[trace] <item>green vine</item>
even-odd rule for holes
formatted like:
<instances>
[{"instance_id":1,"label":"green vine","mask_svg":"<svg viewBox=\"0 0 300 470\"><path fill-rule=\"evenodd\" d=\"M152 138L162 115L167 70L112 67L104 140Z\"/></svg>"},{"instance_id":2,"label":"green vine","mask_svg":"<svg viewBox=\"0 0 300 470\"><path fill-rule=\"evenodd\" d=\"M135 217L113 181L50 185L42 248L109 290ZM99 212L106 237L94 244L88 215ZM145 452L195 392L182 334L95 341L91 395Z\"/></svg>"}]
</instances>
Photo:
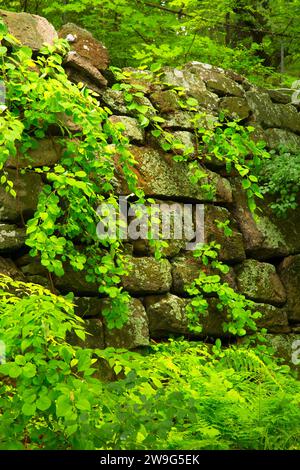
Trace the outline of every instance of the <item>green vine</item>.
<instances>
[{"instance_id":1,"label":"green vine","mask_svg":"<svg viewBox=\"0 0 300 470\"><path fill-rule=\"evenodd\" d=\"M40 256L42 265L57 276L63 276L67 264L77 271L85 271L87 282L97 282L100 294L110 297L109 307L103 312L110 327L119 327L126 321L129 296L120 286L120 278L129 269L123 262L122 243L117 239L99 240L95 229L100 218L96 208L102 203L112 204L117 209L117 197L114 185L115 181L114 155L118 155L118 162L129 189L143 203L143 191L136 189L136 177L132 169L134 160L128 149L128 141L108 119L110 111L99 107L96 96L81 85L76 86L69 81L62 66L63 58L67 51L65 42L60 40L53 46L43 48L35 60L32 56L32 51L26 47L20 47L3 29L1 37L13 50L8 54L7 47L1 47L1 72L6 88L6 106L0 117L2 141L0 157L2 174L1 181L12 195L16 196L12 182L8 181L5 164L8 158L18 159L19 155L30 160L30 150L39 148L39 141L50 133L51 126L55 126L61 136L58 141L62 150L60 161L55 166L32 169L29 164L27 170L41 173L47 182L40 193L37 209L32 219L27 222L27 243L32 256ZM79 129L71 134L67 121L72 123Z\"/></svg>"}]
</instances>

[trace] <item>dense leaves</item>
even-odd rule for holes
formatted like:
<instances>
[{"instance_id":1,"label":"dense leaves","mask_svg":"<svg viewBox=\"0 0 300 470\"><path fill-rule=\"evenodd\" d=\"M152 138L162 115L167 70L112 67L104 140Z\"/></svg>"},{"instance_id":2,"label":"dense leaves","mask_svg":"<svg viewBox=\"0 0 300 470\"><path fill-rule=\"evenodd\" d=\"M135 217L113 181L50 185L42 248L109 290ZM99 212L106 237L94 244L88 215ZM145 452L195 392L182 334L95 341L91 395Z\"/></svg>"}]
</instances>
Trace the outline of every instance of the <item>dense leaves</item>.
<instances>
[{"instance_id":1,"label":"dense leaves","mask_svg":"<svg viewBox=\"0 0 300 470\"><path fill-rule=\"evenodd\" d=\"M81 319L75 316L71 301L54 295L39 286L16 282L1 275L0 306L0 336L6 343L6 363L0 364L0 449L229 449L299 449L300 385L290 374L287 367L277 365L266 349L251 350L246 347L222 349L219 341L211 348L203 344L180 341L152 346L146 355L120 350L90 350L72 346L66 341L66 334L74 331L81 338L85 337ZM99 379L99 376L119 379L107 382Z\"/></svg>"},{"instance_id":2,"label":"dense leaves","mask_svg":"<svg viewBox=\"0 0 300 470\"><path fill-rule=\"evenodd\" d=\"M74 22L90 30L108 47L115 65L123 66L141 63L162 62L168 65L179 65L191 60L198 60L227 68L233 68L250 76L270 74L272 68L276 71L285 70L295 75L299 70L299 19L300 9L299 0L286 1L282 0L223 0L219 1L177 0L154 0L150 1L132 0L74 0L49 2L45 0L38 1L34 0L3 0L3 7L11 10L31 12L45 16L59 28L63 23Z\"/></svg>"}]
</instances>

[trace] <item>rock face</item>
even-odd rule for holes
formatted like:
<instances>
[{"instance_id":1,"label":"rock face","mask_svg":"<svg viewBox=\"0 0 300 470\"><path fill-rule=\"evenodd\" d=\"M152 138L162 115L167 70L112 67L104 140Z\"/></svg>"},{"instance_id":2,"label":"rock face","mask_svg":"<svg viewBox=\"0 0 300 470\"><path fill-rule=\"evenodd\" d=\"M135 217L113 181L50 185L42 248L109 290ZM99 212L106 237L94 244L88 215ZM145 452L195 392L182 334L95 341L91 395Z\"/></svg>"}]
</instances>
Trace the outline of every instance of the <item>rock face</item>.
<instances>
[{"instance_id":1,"label":"rock face","mask_svg":"<svg viewBox=\"0 0 300 470\"><path fill-rule=\"evenodd\" d=\"M22 273L12 261L12 260L6 258L0 257L0 274L11 277L15 280L25 281L25 278Z\"/></svg>"},{"instance_id":2,"label":"rock face","mask_svg":"<svg viewBox=\"0 0 300 470\"><path fill-rule=\"evenodd\" d=\"M230 116L235 119L239 119L243 120L247 118L248 117L250 113L250 109L247 103L246 99L237 97L226 97L221 99L220 104L219 106L221 110L228 111Z\"/></svg>"},{"instance_id":3,"label":"rock face","mask_svg":"<svg viewBox=\"0 0 300 470\"><path fill-rule=\"evenodd\" d=\"M37 15L34 15L22 12L23 13L7 12L9 11L0 10L0 16L8 28L9 33L18 39L21 43L21 44L29 47L34 51L39 51L44 44L52 45L57 36L57 34L53 26L44 18Z\"/></svg>"},{"instance_id":4,"label":"rock face","mask_svg":"<svg viewBox=\"0 0 300 470\"><path fill-rule=\"evenodd\" d=\"M283 305L286 300L286 293L278 275L277 274L275 268L272 264L260 262L254 260L248 259L236 267L237 282L238 290L248 298L257 302L268 303L274 305Z\"/></svg>"},{"instance_id":5,"label":"rock face","mask_svg":"<svg viewBox=\"0 0 300 470\"><path fill-rule=\"evenodd\" d=\"M171 270L171 264L166 260L157 261L153 258L144 257L140 258L127 257L128 262L131 267L129 274L123 277L122 284L125 290L126 290L132 294L139 295L168 292L170 289L172 281Z\"/></svg>"},{"instance_id":6,"label":"rock face","mask_svg":"<svg viewBox=\"0 0 300 470\"><path fill-rule=\"evenodd\" d=\"M219 259L223 261L232 263L244 260L246 256L244 248L242 235L239 231L235 222L231 217L230 212L225 208L212 205L206 205L205 208L204 230L205 234L205 242L208 243L215 241L221 245L221 248L219 254ZM231 221L231 228L232 232L230 236L225 235L224 229L220 223L226 223L226 221Z\"/></svg>"},{"instance_id":7,"label":"rock face","mask_svg":"<svg viewBox=\"0 0 300 470\"><path fill-rule=\"evenodd\" d=\"M87 78L93 82L101 88L107 86L107 80L103 76L100 71L87 60L79 55L76 51L70 51L65 59L65 62L67 66L72 68L78 71L82 74L87 76ZM72 70L71 75L72 77Z\"/></svg>"},{"instance_id":8,"label":"rock face","mask_svg":"<svg viewBox=\"0 0 300 470\"><path fill-rule=\"evenodd\" d=\"M75 24L71 23L66 23L68 24L63 25L58 34L60 38L66 39L69 43L72 51L74 51L80 56L88 61L93 66L100 70L106 70L109 64L109 57L108 52L105 46L94 38L91 33Z\"/></svg>"},{"instance_id":9,"label":"rock face","mask_svg":"<svg viewBox=\"0 0 300 470\"><path fill-rule=\"evenodd\" d=\"M123 131L123 135L128 138L131 142L138 143L143 143L145 137L145 133L144 131L139 124L137 120L137 119L131 117L125 116L118 116L114 115L109 118L109 119L112 123L116 124L120 123L124 129Z\"/></svg>"},{"instance_id":10,"label":"rock face","mask_svg":"<svg viewBox=\"0 0 300 470\"><path fill-rule=\"evenodd\" d=\"M59 161L62 155L62 148L59 143L57 138L44 138L39 141L36 149L32 149L28 151L26 156L19 151L18 152L15 158L10 157L6 163L7 167L16 168L25 168L29 166L33 167L52 166Z\"/></svg>"},{"instance_id":11,"label":"rock face","mask_svg":"<svg viewBox=\"0 0 300 470\"><path fill-rule=\"evenodd\" d=\"M257 321L258 328L267 328L276 349L290 361L294 340L300 336L300 207L295 210L285 219L278 219L271 210L269 197L259 202L258 218L254 218L248 207L246 193L234 170L228 174L224 164L209 154L200 158L201 137L195 131L195 125L212 131L220 111L225 112L227 120L240 119L245 126L254 126L253 141L265 140L268 149L277 149L283 145L291 154L291 160L300 150L300 108L291 104L291 96L274 90L258 89L237 73L199 62L191 62L180 68L163 67L160 82L154 73L147 70L123 69L125 85L142 87L145 94L134 95L135 106L128 106L128 96L120 89L110 88L107 83L109 58L106 48L86 30L70 23L62 27L58 35L69 42L71 50L62 62L71 82L80 83L94 92L100 106L108 108L109 127L117 126L129 141L138 185L145 192L148 204L160 204L159 227L169 217L168 245L163 247L161 260L149 240L134 237L131 231L124 244L127 262L132 268L118 285L130 293L129 320L122 328L109 330L102 311L109 301L100 297L98 283L91 284L85 280L85 272L75 272L66 265L64 277L51 277L38 258L30 257L25 242L25 225L36 209L39 195L45 180L35 170L43 166L51 167L60 161L63 150L59 142L63 132L58 124L49 126L48 137L40 139L38 147L9 158L4 169L17 194L15 199L0 184L0 272L18 279L43 285L57 293L74 292L76 313L84 319L89 333L85 342L76 337L71 339L76 344L92 348L117 347L133 349L148 346L151 338L176 335L211 341L218 337L233 341L229 333L224 334L223 325L233 313L221 309L217 292L204 293L209 308L198 316L203 328L200 334L191 333L187 319L187 309L193 296L185 290L201 273L220 276L221 281L253 301L252 309L263 314ZM44 43L52 44L57 35L52 26L43 18L25 13L1 12L0 16L8 26L9 31L36 53ZM220 244L219 259L230 267L226 275L193 256L195 238L199 242ZM113 131L112 138L108 143L116 173L112 181L117 194L128 196L129 206L135 203L124 177L124 163L116 153ZM58 122L69 129L71 138L81 138L81 126L64 113L58 113ZM155 134L152 119L175 138L175 145L167 147L162 135ZM188 224L182 215L186 203L193 207ZM196 218L196 208L201 208L204 224ZM176 206L181 208L170 217L169 211ZM184 90L180 97L174 90L175 86ZM151 121L141 120L141 113ZM178 237L180 225L184 229ZM132 214L127 222L135 220ZM187 98L193 106L187 105Z\"/></svg>"},{"instance_id":12,"label":"rock face","mask_svg":"<svg viewBox=\"0 0 300 470\"><path fill-rule=\"evenodd\" d=\"M138 178L138 183L143 189L146 195L158 197L180 198L191 199L200 202L211 200L218 202L232 202L232 196L230 183L224 178L209 170L204 170L206 177L200 181L203 185L205 182L210 184L214 194L211 196L209 191L203 188L200 183L193 185L190 180L191 172L186 164L175 162L171 155L162 153L149 147L132 147L131 150L137 162L135 170ZM128 191L124 182L121 181L120 192L126 194Z\"/></svg>"},{"instance_id":13,"label":"rock face","mask_svg":"<svg viewBox=\"0 0 300 470\"><path fill-rule=\"evenodd\" d=\"M293 322L297 322L300 323L300 255L286 257L279 267L279 274L282 282L285 288L287 295L287 305L286 307L289 319Z\"/></svg>"},{"instance_id":14,"label":"rock face","mask_svg":"<svg viewBox=\"0 0 300 470\"><path fill-rule=\"evenodd\" d=\"M254 91L250 91L246 93L248 104L255 118L263 127L270 128L282 128L294 132L300 132L300 115L294 106L290 104L285 105L281 104L273 104L268 94Z\"/></svg>"},{"instance_id":15,"label":"rock face","mask_svg":"<svg viewBox=\"0 0 300 470\"><path fill-rule=\"evenodd\" d=\"M13 222L28 218L32 216L37 206L38 196L43 186L41 177L38 174L27 172L23 175L16 170L8 170L8 179L14 182L14 188L17 194L16 199L7 193L2 185L0 187L0 221L9 221Z\"/></svg>"},{"instance_id":16,"label":"rock face","mask_svg":"<svg viewBox=\"0 0 300 470\"><path fill-rule=\"evenodd\" d=\"M147 315L141 302L137 299L132 299L132 300L129 306L129 317L127 323L120 329L113 329L109 330L106 326L104 333L106 346L110 347L134 349L140 347L149 345L149 332Z\"/></svg>"},{"instance_id":17,"label":"rock face","mask_svg":"<svg viewBox=\"0 0 300 470\"><path fill-rule=\"evenodd\" d=\"M242 189L241 184L236 177L230 179L233 190L233 194L234 206L232 212L243 235L244 243L244 247L247 254L257 259L267 259L284 256L293 253L297 253L300 249L300 239L299 235L300 225L299 221L300 209L298 208L291 213L289 218L285 219L276 217L268 205L268 199L264 204L258 203L261 211L258 215L258 220L256 221L253 216L248 207L245 193Z\"/></svg>"}]
</instances>

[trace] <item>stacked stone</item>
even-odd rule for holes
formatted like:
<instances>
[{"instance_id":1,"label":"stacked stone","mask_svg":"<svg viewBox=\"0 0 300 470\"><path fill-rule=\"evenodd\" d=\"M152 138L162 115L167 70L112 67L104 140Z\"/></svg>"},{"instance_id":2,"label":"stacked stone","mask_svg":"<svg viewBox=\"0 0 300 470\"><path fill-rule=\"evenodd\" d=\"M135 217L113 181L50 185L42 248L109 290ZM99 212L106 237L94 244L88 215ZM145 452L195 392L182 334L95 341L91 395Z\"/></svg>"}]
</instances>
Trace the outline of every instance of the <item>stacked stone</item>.
<instances>
[{"instance_id":1,"label":"stacked stone","mask_svg":"<svg viewBox=\"0 0 300 470\"><path fill-rule=\"evenodd\" d=\"M105 87L106 81L98 76L108 65L107 51L88 33L73 25L66 25L58 35L68 40L73 48L65 63L70 79L76 82L81 81L99 94L99 102L112 110L111 121L124 123L125 133L131 144L131 150L137 162L136 168L139 184L147 195L159 201L186 203L203 203L205 207L205 242L215 241L221 244L220 258L231 267L224 281L256 303L257 309L263 314L258 327L266 327L275 345L290 356L292 341L300 338L300 208L293 211L287 220L277 218L270 208L268 199L259 203L261 211L258 220L254 219L247 205L246 196L239 178L233 174L227 177L223 167L213 160L205 163L206 179L215 189L214 199L210 201L201 187L190 184L188 163L174 161L172 153L162 151L148 130L140 127L134 111L128 112L122 92ZM111 346L133 348L149 345L149 339L176 334L190 336L185 311L190 300L185 289L198 275L203 266L184 249L186 240L172 240L165 252L166 258L160 261L153 258L153 251L146 241L137 240L128 244L128 260L132 265L131 273L122 279L123 286L131 295L129 322L121 330L108 330L101 314L106 300L99 298L97 285L85 282L83 273L76 273L67 267L65 276L53 279L54 287L61 293L72 291L76 294L77 312L86 319L87 328L93 335L87 341L87 346L98 347ZM188 96L198 100L199 110L207 113L205 120L216 119L220 111L226 109L233 118L238 117L245 124L255 126L254 138L266 140L269 149L283 145L293 152L300 148L300 114L296 105L291 104L289 95L271 90L258 89L238 74L198 62L191 62L180 70L165 67L162 86L148 79L152 72L136 71L127 79L146 86L146 95L140 102L148 107L148 115L160 114L165 120L162 126L190 148L195 144L190 112L182 109L171 87L182 87ZM0 271L31 282L49 285L47 273L37 260L29 257L24 246L25 233L22 225L32 214L36 206L38 195L43 183L39 175L29 171L21 176L16 169L27 165L20 155L8 162L10 177L14 182L18 196L16 201L0 187L0 252L3 256L0 262ZM32 151L32 166L52 166L59 160L61 150L53 134L40 142L39 149ZM209 316L204 318L202 338L224 337L222 326L225 315L217 309L215 298L209 298ZM232 237L227 237L214 223L215 219L222 221L231 220ZM116 168L119 194L129 194L126 183L120 179ZM33 24L30 19L30 29L37 28L41 20ZM17 34L11 25L11 34Z\"/></svg>"}]
</instances>

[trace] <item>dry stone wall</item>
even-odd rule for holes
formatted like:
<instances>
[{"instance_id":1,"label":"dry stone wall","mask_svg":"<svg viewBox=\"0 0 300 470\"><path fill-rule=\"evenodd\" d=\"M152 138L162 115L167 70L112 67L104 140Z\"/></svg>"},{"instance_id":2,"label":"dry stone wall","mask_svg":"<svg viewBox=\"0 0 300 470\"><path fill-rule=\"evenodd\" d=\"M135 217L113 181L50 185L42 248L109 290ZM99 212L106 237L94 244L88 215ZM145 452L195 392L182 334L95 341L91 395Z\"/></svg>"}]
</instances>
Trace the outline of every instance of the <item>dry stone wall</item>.
<instances>
[{"instance_id":1,"label":"dry stone wall","mask_svg":"<svg viewBox=\"0 0 300 470\"><path fill-rule=\"evenodd\" d=\"M221 244L220 258L230 266L230 272L224 276L224 281L256 303L263 316L258 326L268 328L270 337L281 352L290 350L291 342L300 337L300 209L295 210L287 220L277 218L270 209L268 200L260 202L261 214L256 221L248 208L241 182L235 175L227 176L223 168L212 162L206 164L207 179L215 186L215 198L209 201L202 187L190 184L188 163L176 162L170 152L163 152L146 129L140 127L133 110L128 112L122 91L114 90L106 84L111 78L106 71L109 61L106 49L87 32L69 23L57 34L69 41L72 49L65 61L65 67L71 81L81 81L99 94L99 104L111 108L111 121L123 123L136 161L136 172L139 183L147 195L159 201L205 203L205 242L215 241ZM86 325L91 334L86 344L92 347L112 346L134 348L149 345L149 338L159 338L174 334L190 336L185 311L190 300L184 287L194 280L203 266L184 249L185 240L173 240L165 251L166 258L161 261L155 259L150 244L143 240L136 240L126 244L128 259L133 267L129 275L122 279L123 286L131 295L129 322L120 330L108 330L101 314L107 300L99 298L97 285L86 282L84 274L67 268L63 278L53 278L54 289L60 293L74 292L77 312L86 319ZM187 95L198 100L201 109L213 118L224 108L244 123L255 127L255 137L265 140L270 149L283 144L292 151L300 150L300 112L296 105L291 104L289 96L278 91L256 88L240 75L207 64L192 62L179 69L164 68L165 82L174 86L184 87ZM10 159L8 163L10 177L15 183L18 198L14 199L0 186L0 271L15 278L51 287L48 275L37 259L30 258L24 245L25 237L24 223L33 214L43 182L39 175L27 169L22 175L17 168L26 167L27 163L19 153L15 159ZM188 146L196 145L190 113L180 107L177 96L165 86L154 85L144 79L141 71L138 80L147 87L147 94L141 101L148 106L150 114L160 113L165 120L162 125ZM57 35L52 26L45 20L33 15L2 12L0 13L12 34L35 51L45 42L51 43ZM32 152L32 166L52 166L59 160L61 150L57 141L60 130L53 128L50 135L41 141L38 149ZM209 298L209 316L205 318L201 338L213 338L223 336L222 323L225 317L217 308L215 298ZM214 223L215 218L223 222L230 218L233 235L228 238ZM121 194L129 194L125 182L120 180L116 167L117 188ZM77 131L75 124L69 121L70 131Z\"/></svg>"}]
</instances>

